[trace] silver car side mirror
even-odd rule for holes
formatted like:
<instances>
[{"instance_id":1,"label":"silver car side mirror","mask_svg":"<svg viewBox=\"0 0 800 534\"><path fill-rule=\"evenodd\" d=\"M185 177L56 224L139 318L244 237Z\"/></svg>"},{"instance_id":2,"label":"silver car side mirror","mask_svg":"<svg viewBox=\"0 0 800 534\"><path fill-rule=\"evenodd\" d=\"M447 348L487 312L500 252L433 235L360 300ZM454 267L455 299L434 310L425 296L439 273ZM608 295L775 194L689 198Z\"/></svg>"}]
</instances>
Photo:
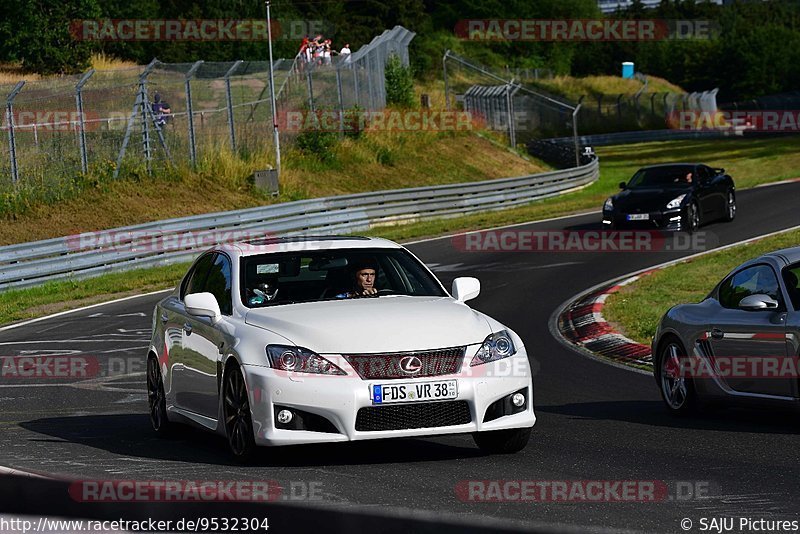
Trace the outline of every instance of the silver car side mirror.
<instances>
[{"instance_id":1,"label":"silver car side mirror","mask_svg":"<svg viewBox=\"0 0 800 534\"><path fill-rule=\"evenodd\" d=\"M212 324L217 322L221 317L221 313L219 305L214 295L208 292L204 292L186 295L184 299L185 310L191 315L199 317L206 317L211 318Z\"/></svg>"},{"instance_id":2,"label":"silver car side mirror","mask_svg":"<svg viewBox=\"0 0 800 534\"><path fill-rule=\"evenodd\" d=\"M478 279L473 277L460 277L453 280L452 287L452 294L455 299L461 302L465 302L475 298L480 294L480 283Z\"/></svg>"},{"instance_id":3,"label":"silver car side mirror","mask_svg":"<svg viewBox=\"0 0 800 534\"><path fill-rule=\"evenodd\" d=\"M778 301L767 295L763 294L754 294L743 298L739 303L739 308L745 310L751 311L758 310L764 310L777 309L779 305Z\"/></svg>"}]
</instances>

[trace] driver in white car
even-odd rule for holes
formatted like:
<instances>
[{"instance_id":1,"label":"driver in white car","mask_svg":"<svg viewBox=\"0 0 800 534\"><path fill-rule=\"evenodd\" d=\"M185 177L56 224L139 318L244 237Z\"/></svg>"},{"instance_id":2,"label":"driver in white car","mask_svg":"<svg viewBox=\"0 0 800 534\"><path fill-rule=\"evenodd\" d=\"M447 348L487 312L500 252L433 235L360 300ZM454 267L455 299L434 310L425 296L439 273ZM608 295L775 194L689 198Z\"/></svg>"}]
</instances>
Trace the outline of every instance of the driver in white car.
<instances>
[{"instance_id":1,"label":"driver in white car","mask_svg":"<svg viewBox=\"0 0 800 534\"><path fill-rule=\"evenodd\" d=\"M377 264L372 260L366 259L356 264L353 273L353 290L338 294L335 298L353 298L377 295L378 291L374 286L377 274Z\"/></svg>"}]
</instances>

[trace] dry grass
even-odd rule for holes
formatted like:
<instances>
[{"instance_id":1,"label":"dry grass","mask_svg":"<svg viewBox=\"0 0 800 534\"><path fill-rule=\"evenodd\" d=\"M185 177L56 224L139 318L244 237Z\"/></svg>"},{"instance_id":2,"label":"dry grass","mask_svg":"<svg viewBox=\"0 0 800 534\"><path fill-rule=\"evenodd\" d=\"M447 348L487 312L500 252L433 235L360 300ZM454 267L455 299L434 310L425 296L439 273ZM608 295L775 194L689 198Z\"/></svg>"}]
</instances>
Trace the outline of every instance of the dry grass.
<instances>
[{"instance_id":1,"label":"dry grass","mask_svg":"<svg viewBox=\"0 0 800 534\"><path fill-rule=\"evenodd\" d=\"M428 133L378 134L374 132L357 141L345 140L335 150L333 162L323 163L313 156L301 155L290 150L285 155L281 181L282 201L386 189L482 180L535 173L544 170L541 164L523 159L514 153L474 134L453 136ZM34 205L22 214L0 224L0 245L30 241L177 217L258 206L274 202L250 186L247 179L254 169L265 168L271 161L269 154L255 154L246 162L222 151L213 158L201 162L196 173L183 169L178 178L149 178L103 182L73 198L50 205Z\"/></svg>"},{"instance_id":2,"label":"dry grass","mask_svg":"<svg viewBox=\"0 0 800 534\"><path fill-rule=\"evenodd\" d=\"M28 73L24 72L20 65L9 63L0 63L0 85L13 85L22 80L29 81L34 81L42 79L41 75L34 73Z\"/></svg>"},{"instance_id":3,"label":"dry grass","mask_svg":"<svg viewBox=\"0 0 800 534\"><path fill-rule=\"evenodd\" d=\"M638 79L626 79L616 76L591 76L580 78L576 78L568 76L559 76L549 80L538 80L538 85L551 92L576 100L583 95L612 94L616 95L623 94L632 95L639 91L643 85ZM681 93L685 92L682 88L663 79L653 76L648 76L648 84L646 93L666 92Z\"/></svg>"},{"instance_id":4,"label":"dry grass","mask_svg":"<svg viewBox=\"0 0 800 534\"><path fill-rule=\"evenodd\" d=\"M98 71L116 70L134 68L140 65L132 61L122 60L106 54L103 52L92 54L91 61L92 68Z\"/></svg>"}]
</instances>

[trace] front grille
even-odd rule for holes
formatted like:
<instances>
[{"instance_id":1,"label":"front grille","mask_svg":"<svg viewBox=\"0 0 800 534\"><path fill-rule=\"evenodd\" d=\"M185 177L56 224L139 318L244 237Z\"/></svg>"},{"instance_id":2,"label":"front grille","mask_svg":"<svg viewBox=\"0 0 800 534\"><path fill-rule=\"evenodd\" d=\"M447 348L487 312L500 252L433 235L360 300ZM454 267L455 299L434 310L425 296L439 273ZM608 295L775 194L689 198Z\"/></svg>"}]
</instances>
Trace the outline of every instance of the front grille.
<instances>
[{"instance_id":1,"label":"front grille","mask_svg":"<svg viewBox=\"0 0 800 534\"><path fill-rule=\"evenodd\" d=\"M416 352L371 354L343 355L349 364L353 367L362 379L392 379L428 377L459 373L464 355L465 347L450 348ZM417 372L405 372L401 363L410 357L417 357L421 366Z\"/></svg>"},{"instance_id":2,"label":"front grille","mask_svg":"<svg viewBox=\"0 0 800 534\"><path fill-rule=\"evenodd\" d=\"M469 405L466 401L444 401L440 402L388 406L378 406L361 408L358 412L355 426L356 430L366 432L440 427L467 424L472 421Z\"/></svg>"}]
</instances>

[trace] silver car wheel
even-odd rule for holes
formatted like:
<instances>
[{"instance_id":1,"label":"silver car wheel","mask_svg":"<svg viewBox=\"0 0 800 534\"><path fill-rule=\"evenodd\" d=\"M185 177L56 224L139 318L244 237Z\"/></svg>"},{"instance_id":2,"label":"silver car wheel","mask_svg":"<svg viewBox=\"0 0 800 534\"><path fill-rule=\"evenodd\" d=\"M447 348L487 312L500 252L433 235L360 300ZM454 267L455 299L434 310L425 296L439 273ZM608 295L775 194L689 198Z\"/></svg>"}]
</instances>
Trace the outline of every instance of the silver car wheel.
<instances>
[{"instance_id":1,"label":"silver car wheel","mask_svg":"<svg viewBox=\"0 0 800 534\"><path fill-rule=\"evenodd\" d=\"M662 354L660 371L662 392L665 400L670 407L675 410L681 409L687 400L688 394L686 379L682 375L681 358L679 354L680 348L676 343L670 343L664 350Z\"/></svg>"},{"instance_id":2,"label":"silver car wheel","mask_svg":"<svg viewBox=\"0 0 800 534\"><path fill-rule=\"evenodd\" d=\"M727 204L728 212L727 216L728 220L734 220L736 213L736 204L734 195L731 191L728 194L728 200Z\"/></svg>"}]
</instances>

